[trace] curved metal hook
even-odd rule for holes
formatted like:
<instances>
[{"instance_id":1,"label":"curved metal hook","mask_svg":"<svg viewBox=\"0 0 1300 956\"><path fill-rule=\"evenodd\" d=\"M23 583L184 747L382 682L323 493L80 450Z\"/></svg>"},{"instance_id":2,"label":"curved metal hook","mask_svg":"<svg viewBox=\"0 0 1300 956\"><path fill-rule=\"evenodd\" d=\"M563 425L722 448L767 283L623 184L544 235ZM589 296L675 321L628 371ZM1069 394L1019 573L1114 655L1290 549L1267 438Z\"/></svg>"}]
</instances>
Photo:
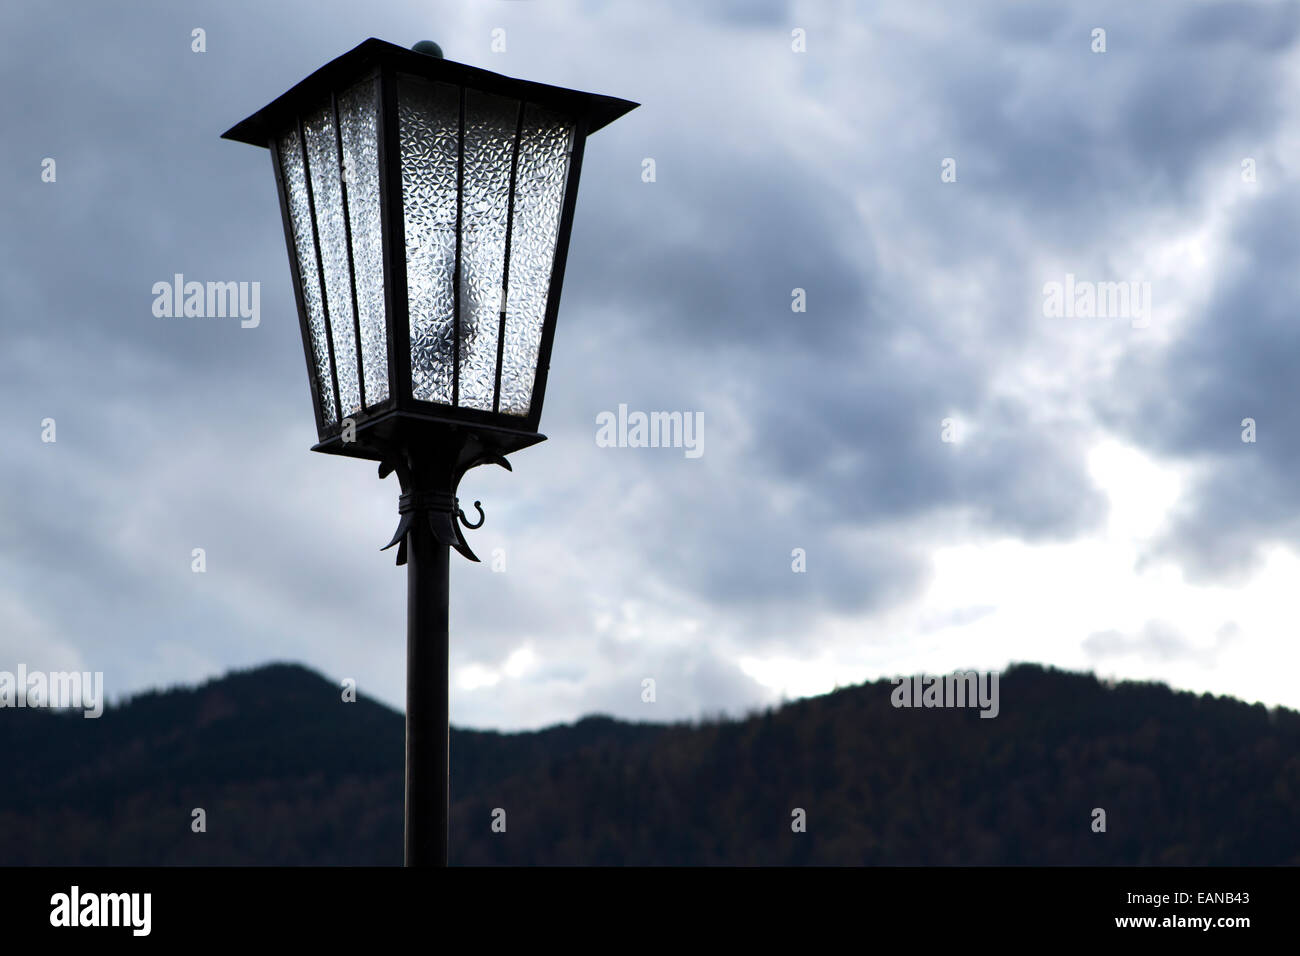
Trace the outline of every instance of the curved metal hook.
<instances>
[{"instance_id":1,"label":"curved metal hook","mask_svg":"<svg viewBox=\"0 0 1300 956\"><path fill-rule=\"evenodd\" d=\"M480 501L476 500L473 505L478 512L479 518L477 525L468 521L463 510L457 507L457 516L463 525L467 528L473 530L480 528L484 524L485 516Z\"/></svg>"}]
</instances>

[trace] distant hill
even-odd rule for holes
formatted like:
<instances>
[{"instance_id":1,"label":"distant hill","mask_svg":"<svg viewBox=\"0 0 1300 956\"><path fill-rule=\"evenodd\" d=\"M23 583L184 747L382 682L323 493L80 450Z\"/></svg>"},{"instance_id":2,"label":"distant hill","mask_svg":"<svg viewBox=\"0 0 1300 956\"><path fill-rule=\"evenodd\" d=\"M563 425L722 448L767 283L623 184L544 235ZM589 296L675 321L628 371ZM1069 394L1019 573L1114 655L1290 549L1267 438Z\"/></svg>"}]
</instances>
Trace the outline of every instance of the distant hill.
<instances>
[{"instance_id":1,"label":"distant hill","mask_svg":"<svg viewBox=\"0 0 1300 956\"><path fill-rule=\"evenodd\" d=\"M1020 664L1001 675L1001 715L981 720L976 711L894 709L887 681L844 689L742 720L670 725L633 724L598 716L528 734L452 730L452 862L463 864L811 864L847 865L1006 864L1300 864L1300 714L1138 682L1107 687L1093 677ZM0 864L401 864L403 715L371 700L343 704L338 686L301 666L278 664L226 676L199 687L146 693L94 720L36 710L0 710L0 751L6 772L0 796ZM191 833L191 809L207 811L207 833ZM806 810L807 833L791 833L792 809ZM492 809L506 809L507 832L491 832ZM1107 812L1107 833L1091 832L1094 807Z\"/></svg>"}]
</instances>

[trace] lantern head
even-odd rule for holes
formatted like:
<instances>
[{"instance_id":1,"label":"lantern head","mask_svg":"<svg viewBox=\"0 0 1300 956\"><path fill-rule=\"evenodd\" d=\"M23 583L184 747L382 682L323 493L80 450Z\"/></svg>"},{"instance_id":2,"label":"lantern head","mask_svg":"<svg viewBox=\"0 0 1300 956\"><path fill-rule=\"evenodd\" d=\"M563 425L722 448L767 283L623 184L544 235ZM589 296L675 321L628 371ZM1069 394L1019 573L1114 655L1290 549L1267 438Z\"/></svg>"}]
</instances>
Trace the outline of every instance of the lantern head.
<instances>
[{"instance_id":1,"label":"lantern head","mask_svg":"<svg viewBox=\"0 0 1300 956\"><path fill-rule=\"evenodd\" d=\"M269 148L274 167L319 437L316 451L384 461L397 449L459 435L488 452L503 454L536 443L567 252L585 138L636 106L633 102L510 78L440 58L433 43L421 53L371 38L327 65L224 134L225 138Z\"/></svg>"}]
</instances>

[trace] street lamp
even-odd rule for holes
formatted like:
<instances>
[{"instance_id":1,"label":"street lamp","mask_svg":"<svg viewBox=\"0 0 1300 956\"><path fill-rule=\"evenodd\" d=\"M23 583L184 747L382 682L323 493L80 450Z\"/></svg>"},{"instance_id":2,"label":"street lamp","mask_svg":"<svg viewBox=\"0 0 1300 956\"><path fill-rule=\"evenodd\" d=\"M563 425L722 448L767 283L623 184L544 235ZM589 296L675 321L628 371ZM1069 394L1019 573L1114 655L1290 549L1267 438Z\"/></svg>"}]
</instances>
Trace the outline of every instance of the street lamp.
<instances>
[{"instance_id":1,"label":"street lamp","mask_svg":"<svg viewBox=\"0 0 1300 956\"><path fill-rule=\"evenodd\" d=\"M464 472L483 463L510 468L506 455L544 440L539 424L585 138L638 105L631 102L512 78L443 59L437 45L426 41L409 50L372 38L317 71L222 136L271 150L319 438L314 451L378 461L380 478L396 472L400 485L397 563L408 567L405 865L446 865L448 825L448 601L449 547L477 562L458 525L481 526L465 518L455 492Z\"/></svg>"}]
</instances>

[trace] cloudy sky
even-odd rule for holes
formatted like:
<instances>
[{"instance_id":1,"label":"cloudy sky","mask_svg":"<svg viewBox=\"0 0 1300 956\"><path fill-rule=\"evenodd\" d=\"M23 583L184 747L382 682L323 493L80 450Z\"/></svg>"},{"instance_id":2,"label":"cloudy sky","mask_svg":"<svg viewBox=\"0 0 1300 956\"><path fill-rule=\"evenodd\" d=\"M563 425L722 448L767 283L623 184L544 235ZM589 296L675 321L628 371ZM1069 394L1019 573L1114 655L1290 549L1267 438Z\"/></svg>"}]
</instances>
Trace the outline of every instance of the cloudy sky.
<instances>
[{"instance_id":1,"label":"cloudy sky","mask_svg":"<svg viewBox=\"0 0 1300 956\"><path fill-rule=\"evenodd\" d=\"M1300 646L1293 624L1300 559L1297 404L1300 106L1300 3L1151 2L602 3L543 0L209 3L12 1L1 6L0 171L0 669L99 670L112 697L275 660L301 661L399 707L404 697L405 575L380 548L395 528L397 488L369 464L312 454L314 427L270 162L264 151L218 139L221 132L363 38L439 41L451 60L643 103L588 143L542 429L551 440L514 456L515 473L479 468L461 486L488 514L472 546L505 554L504 573L452 557L452 722L477 727L530 728L595 712L656 721L747 709L885 675L1033 661L1300 707ZM192 280L261 282L261 323L154 317L152 286L179 273ZM704 413L703 450L597 447L596 417L618 408ZM1130 314L1050 315L1045 290L1071 283L1136 283ZM656 703L641 701L643 679L657 680Z\"/></svg>"}]
</instances>

